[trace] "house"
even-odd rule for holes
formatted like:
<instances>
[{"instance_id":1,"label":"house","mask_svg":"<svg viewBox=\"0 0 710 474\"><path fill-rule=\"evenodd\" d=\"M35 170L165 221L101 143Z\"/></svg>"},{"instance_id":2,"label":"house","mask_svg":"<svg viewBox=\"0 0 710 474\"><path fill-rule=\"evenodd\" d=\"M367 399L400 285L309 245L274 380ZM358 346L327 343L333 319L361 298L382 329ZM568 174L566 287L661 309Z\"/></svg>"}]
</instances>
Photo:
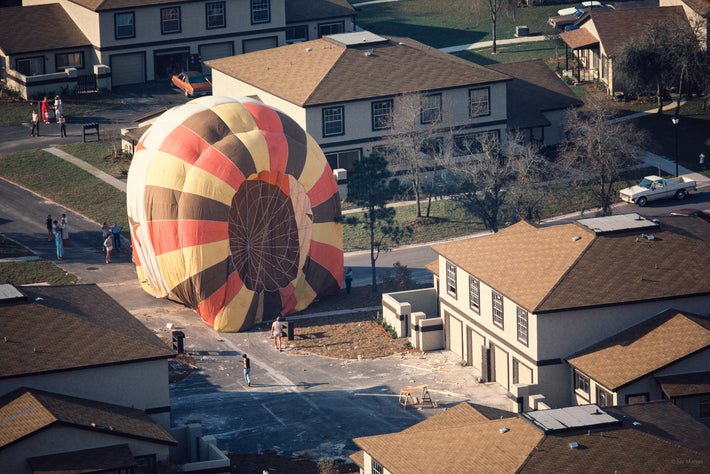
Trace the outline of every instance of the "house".
<instances>
[{"instance_id":1,"label":"house","mask_svg":"<svg viewBox=\"0 0 710 474\"><path fill-rule=\"evenodd\" d=\"M331 36L254 53L208 61L208 66L213 69L213 90L215 95L238 96L258 96L263 102L288 114L312 136L320 146L333 169L352 170L354 161L374 151L389 132L388 118L395 110L395 98L403 94L422 93L420 126L434 135L442 133L442 124L456 129L455 141L469 141L482 134L494 134L504 139L507 122L506 84L511 80L509 76L455 57L410 39L386 37L364 31Z\"/></svg>"},{"instance_id":2,"label":"house","mask_svg":"<svg viewBox=\"0 0 710 474\"><path fill-rule=\"evenodd\" d=\"M611 472L696 471L710 461L710 430L667 402L658 402L603 409L594 405L528 412L512 418L489 419L468 403L462 403L398 433L356 438L352 441L362 449L351 456L362 474L398 473L483 472L498 473L521 472L579 472L581 467L588 472Z\"/></svg>"},{"instance_id":3,"label":"house","mask_svg":"<svg viewBox=\"0 0 710 474\"><path fill-rule=\"evenodd\" d=\"M576 29L563 32L559 36L572 51L579 64L573 68L567 67L576 81L587 81L598 80L605 84L610 95L623 90L623 85L614 75L613 59L631 39L640 36L648 27L650 23L666 23L674 25L689 25L683 9L680 5L666 7L652 7L621 9L592 9L575 24Z\"/></svg>"},{"instance_id":4,"label":"house","mask_svg":"<svg viewBox=\"0 0 710 474\"><path fill-rule=\"evenodd\" d=\"M285 40L287 44L297 43L319 38L330 35L355 31L355 10L347 0L286 0L286 23Z\"/></svg>"},{"instance_id":5,"label":"house","mask_svg":"<svg viewBox=\"0 0 710 474\"><path fill-rule=\"evenodd\" d=\"M682 6L691 26L697 25L698 29L697 33L700 40L706 50L710 50L710 35L708 34L710 30L710 0L659 0L659 6L663 7L670 6Z\"/></svg>"},{"instance_id":6,"label":"house","mask_svg":"<svg viewBox=\"0 0 710 474\"><path fill-rule=\"evenodd\" d=\"M513 77L512 81L507 85L507 110L508 128L524 134L529 141L550 145L558 144L563 138L565 115L570 108L583 106L583 103L543 60L534 59L519 62L500 64L490 64L489 68Z\"/></svg>"},{"instance_id":7,"label":"house","mask_svg":"<svg viewBox=\"0 0 710 474\"><path fill-rule=\"evenodd\" d=\"M51 456L76 458L76 451L105 448L114 453L126 453L125 444L135 463L147 462L151 465L167 460L170 447L178 444L170 433L170 406L167 361L175 352L95 285L43 286L15 288L10 285L2 285L0 311L0 406L0 464L11 472L27 472L28 458Z\"/></svg>"},{"instance_id":8,"label":"house","mask_svg":"<svg viewBox=\"0 0 710 474\"><path fill-rule=\"evenodd\" d=\"M201 61L284 45L288 34L305 25L315 38L322 32L351 31L354 27L354 9L341 0L318 0L309 2L278 0L210 0L166 2L162 0L24 0L23 6L4 8L0 20L0 79L27 98L50 92L60 93L65 90L93 90L152 81L168 81L170 75L189 68L201 68ZM14 25L29 25L18 29Z\"/></svg>"},{"instance_id":9,"label":"house","mask_svg":"<svg viewBox=\"0 0 710 474\"><path fill-rule=\"evenodd\" d=\"M574 371L573 400L578 404L595 403L601 406L636 403L668 398L700 421L710 422L710 318L690 313L667 310L634 326L594 344L572 355L566 359Z\"/></svg>"},{"instance_id":10,"label":"house","mask_svg":"<svg viewBox=\"0 0 710 474\"><path fill-rule=\"evenodd\" d=\"M524 385L545 397L548 406L566 406L573 403L570 393L572 372L565 359L585 348L636 325L669 308L682 313L706 314L710 305L710 280L706 277L710 262L710 247L706 241L675 232L636 214L578 220L571 224L538 226L520 222L489 236L436 245L432 248L439 254L435 283L438 290L439 313L444 323L443 346L457 354L468 364L480 370L484 379L497 382L514 394Z\"/></svg>"}]
</instances>

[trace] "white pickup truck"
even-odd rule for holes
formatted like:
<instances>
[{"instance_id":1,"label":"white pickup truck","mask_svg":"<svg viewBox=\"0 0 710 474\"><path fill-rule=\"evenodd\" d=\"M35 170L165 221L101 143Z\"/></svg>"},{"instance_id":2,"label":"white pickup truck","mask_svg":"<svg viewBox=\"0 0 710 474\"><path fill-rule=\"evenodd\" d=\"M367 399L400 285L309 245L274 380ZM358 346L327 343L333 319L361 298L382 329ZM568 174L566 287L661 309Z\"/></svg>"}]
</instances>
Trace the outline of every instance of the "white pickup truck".
<instances>
[{"instance_id":1,"label":"white pickup truck","mask_svg":"<svg viewBox=\"0 0 710 474\"><path fill-rule=\"evenodd\" d=\"M620 196L623 201L630 203L635 203L642 207L646 205L648 201L674 197L679 200L684 199L691 190L697 190L695 181L683 176L667 179L662 178L658 176L653 175L645 177L638 185L620 190Z\"/></svg>"}]
</instances>

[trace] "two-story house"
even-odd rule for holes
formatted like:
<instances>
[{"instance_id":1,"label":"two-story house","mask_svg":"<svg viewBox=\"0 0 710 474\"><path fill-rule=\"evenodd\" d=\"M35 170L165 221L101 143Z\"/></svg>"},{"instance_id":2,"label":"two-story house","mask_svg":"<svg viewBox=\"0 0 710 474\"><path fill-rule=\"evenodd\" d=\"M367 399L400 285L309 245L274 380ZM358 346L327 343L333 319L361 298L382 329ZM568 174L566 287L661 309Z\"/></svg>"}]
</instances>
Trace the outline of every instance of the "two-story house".
<instances>
[{"instance_id":1,"label":"two-story house","mask_svg":"<svg viewBox=\"0 0 710 474\"><path fill-rule=\"evenodd\" d=\"M357 159L372 152L391 131L388 118L397 111L396 98L405 94L417 94L421 96L420 126L434 137L455 129L453 140L471 142L479 134L494 134L504 140L507 123L506 84L511 80L510 76L439 51L411 39L386 37L364 31L332 35L319 39L243 55L207 61L213 72L213 90L215 95L236 96L253 96L289 115L318 142L333 169L342 168L350 170Z\"/></svg>"},{"instance_id":2,"label":"two-story house","mask_svg":"<svg viewBox=\"0 0 710 474\"><path fill-rule=\"evenodd\" d=\"M25 0L22 7L5 8L0 16L0 79L27 97L50 91L60 92L64 89L75 89L86 78L99 79L98 89L158 80L168 82L170 75L189 68L200 68L201 61L279 46L304 33L316 37L322 33L350 31L354 28L354 9L342 0L318 0L307 2L296 0L152 0L148 1L138 0Z\"/></svg>"},{"instance_id":3,"label":"two-story house","mask_svg":"<svg viewBox=\"0 0 710 474\"><path fill-rule=\"evenodd\" d=\"M549 406L565 406L573 403L569 388L573 384L572 371L564 359L589 346L652 317L667 309L706 315L710 306L710 279L706 276L710 263L710 248L706 242L668 229L658 223L630 214L602 218L584 219L569 224L537 227L522 221L490 236L433 246L438 255L438 277L440 313L444 318L445 346L480 371L486 380L497 382L510 391L515 384L534 385L535 392L544 395Z\"/></svg>"}]
</instances>

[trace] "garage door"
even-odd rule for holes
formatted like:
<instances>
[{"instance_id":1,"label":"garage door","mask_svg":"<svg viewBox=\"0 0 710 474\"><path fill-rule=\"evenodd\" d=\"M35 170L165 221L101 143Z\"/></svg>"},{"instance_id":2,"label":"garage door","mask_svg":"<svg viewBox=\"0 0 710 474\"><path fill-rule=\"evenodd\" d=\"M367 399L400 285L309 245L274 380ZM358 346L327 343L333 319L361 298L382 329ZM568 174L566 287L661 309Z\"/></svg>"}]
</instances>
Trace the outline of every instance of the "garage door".
<instances>
[{"instance_id":1,"label":"garage door","mask_svg":"<svg viewBox=\"0 0 710 474\"><path fill-rule=\"evenodd\" d=\"M484 338L469 327L467 327L467 364L481 370L481 349L485 342Z\"/></svg>"},{"instance_id":2,"label":"garage door","mask_svg":"<svg viewBox=\"0 0 710 474\"><path fill-rule=\"evenodd\" d=\"M494 364L492 371L495 375L495 381L501 385L507 390L509 390L508 375L508 354L499 347L493 345L492 349L494 352L493 356Z\"/></svg>"},{"instance_id":3,"label":"garage door","mask_svg":"<svg viewBox=\"0 0 710 474\"><path fill-rule=\"evenodd\" d=\"M275 48L277 45L277 37L268 37L266 38L252 39L243 41L243 53L247 53L266 49Z\"/></svg>"},{"instance_id":4,"label":"garage door","mask_svg":"<svg viewBox=\"0 0 710 474\"><path fill-rule=\"evenodd\" d=\"M142 83L146 83L146 76L145 53L133 53L129 54L111 55L110 60L112 87L130 84Z\"/></svg>"},{"instance_id":5,"label":"garage door","mask_svg":"<svg viewBox=\"0 0 710 474\"><path fill-rule=\"evenodd\" d=\"M463 350L462 322L455 318L449 315L448 321L449 325L448 331L449 331L450 350L462 358L464 357Z\"/></svg>"},{"instance_id":6,"label":"garage door","mask_svg":"<svg viewBox=\"0 0 710 474\"><path fill-rule=\"evenodd\" d=\"M219 43L199 46L199 51L200 57L203 63L202 67L203 73L207 75L210 73L211 69L205 65L204 62L209 60L232 56L234 55L234 48L232 42L228 42L224 43Z\"/></svg>"}]
</instances>

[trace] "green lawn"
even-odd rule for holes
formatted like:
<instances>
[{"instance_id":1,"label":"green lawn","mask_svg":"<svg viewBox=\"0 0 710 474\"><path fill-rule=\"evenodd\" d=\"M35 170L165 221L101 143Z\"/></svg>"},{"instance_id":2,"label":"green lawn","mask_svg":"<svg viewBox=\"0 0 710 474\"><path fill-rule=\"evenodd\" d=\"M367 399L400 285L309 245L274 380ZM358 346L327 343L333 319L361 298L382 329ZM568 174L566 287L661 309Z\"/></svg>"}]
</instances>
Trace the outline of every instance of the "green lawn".
<instances>
[{"instance_id":1,"label":"green lawn","mask_svg":"<svg viewBox=\"0 0 710 474\"><path fill-rule=\"evenodd\" d=\"M75 275L66 272L49 261L43 260L20 262L4 262L0 263L0 284L5 283L10 283L14 285L22 285L43 283L47 283L51 285L63 285L76 283L77 279Z\"/></svg>"},{"instance_id":2,"label":"green lawn","mask_svg":"<svg viewBox=\"0 0 710 474\"><path fill-rule=\"evenodd\" d=\"M62 150L84 161L118 179L126 179L130 164L130 158L120 159L113 158L115 150L121 151L121 145L120 140L103 140L84 143L79 142L64 145L57 147Z\"/></svg>"}]
</instances>

